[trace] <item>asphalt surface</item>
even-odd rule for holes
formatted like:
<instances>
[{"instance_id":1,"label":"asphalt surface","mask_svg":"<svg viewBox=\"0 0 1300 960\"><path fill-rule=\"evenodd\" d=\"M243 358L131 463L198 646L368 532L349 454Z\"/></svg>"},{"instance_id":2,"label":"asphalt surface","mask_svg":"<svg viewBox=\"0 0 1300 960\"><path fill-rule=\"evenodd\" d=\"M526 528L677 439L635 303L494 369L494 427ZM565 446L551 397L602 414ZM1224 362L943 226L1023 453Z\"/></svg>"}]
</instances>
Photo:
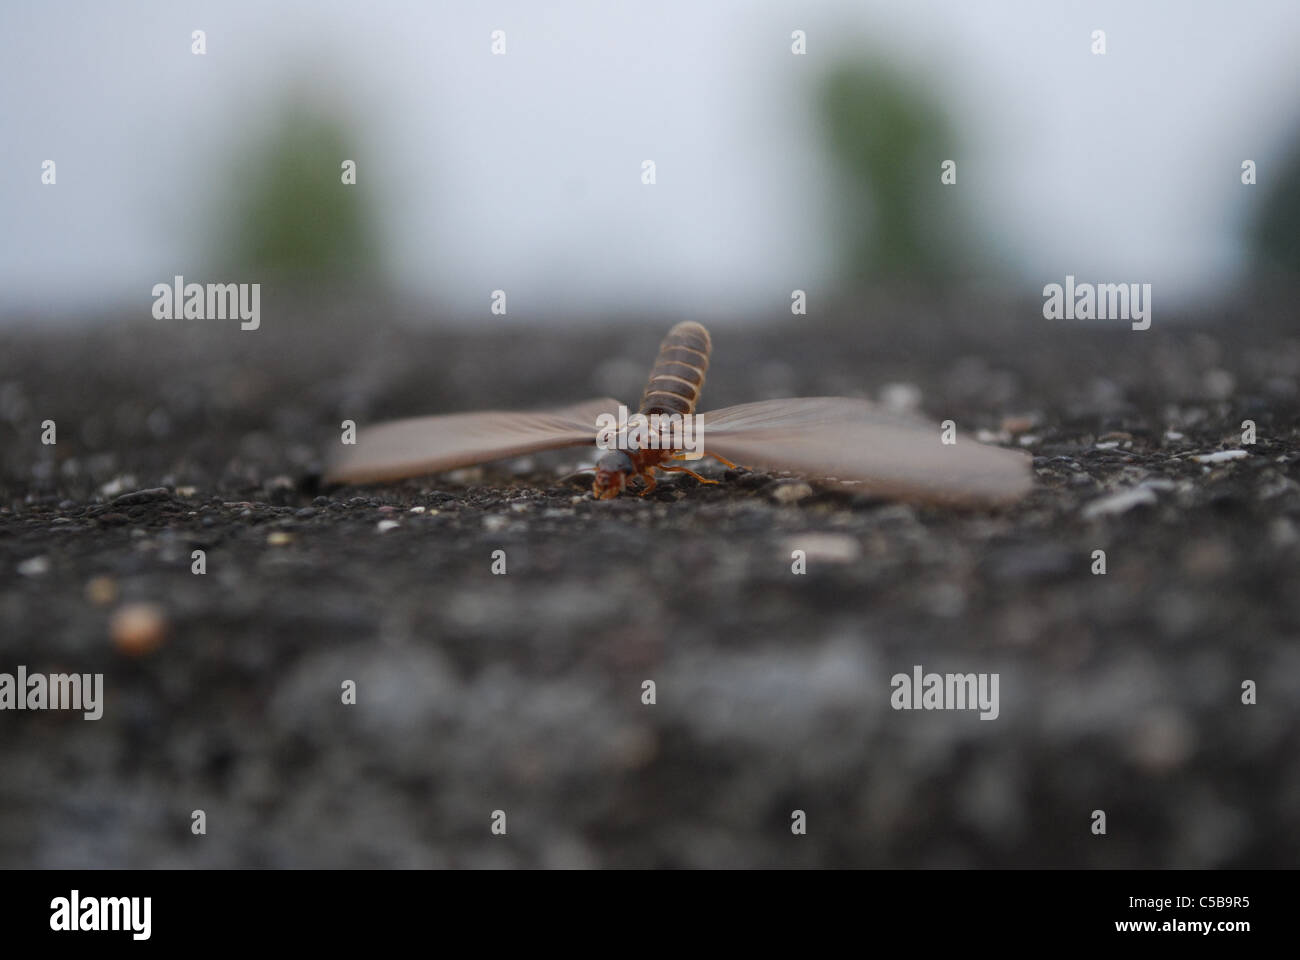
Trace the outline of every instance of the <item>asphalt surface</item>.
<instances>
[{"instance_id":1,"label":"asphalt surface","mask_svg":"<svg viewBox=\"0 0 1300 960\"><path fill-rule=\"evenodd\" d=\"M569 402L609 393L634 401L669 317L645 317L588 330L416 328L336 303L266 310L260 331L105 317L78 326L0 331L0 672L104 674L103 717L53 710L0 710L0 867L995 866L1296 866L1300 861L1300 418L1300 349L1291 297L1197 316L1157 317L1150 331L1053 323L990 303L874 303L774 324L710 323L715 348L703 408L786 395L856 395L885 400L1035 455L1036 489L1019 505L995 512L912 507L766 475L718 471L719 486L666 478L652 498L593 502L576 470L584 451L536 457L391 485L331 489L318 478L341 421ZM998 674L998 711L892 709L892 676L922 671ZM56 422L56 444L41 444L44 420ZM793 550L806 552L806 574L792 573Z\"/></svg>"}]
</instances>

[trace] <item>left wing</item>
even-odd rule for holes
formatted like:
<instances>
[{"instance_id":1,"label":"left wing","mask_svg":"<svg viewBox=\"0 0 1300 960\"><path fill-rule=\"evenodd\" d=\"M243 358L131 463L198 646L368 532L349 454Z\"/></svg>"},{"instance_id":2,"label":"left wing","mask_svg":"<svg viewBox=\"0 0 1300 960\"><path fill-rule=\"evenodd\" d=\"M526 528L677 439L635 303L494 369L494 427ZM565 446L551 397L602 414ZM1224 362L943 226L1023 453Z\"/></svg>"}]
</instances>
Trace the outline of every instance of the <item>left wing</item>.
<instances>
[{"instance_id":1,"label":"left wing","mask_svg":"<svg viewBox=\"0 0 1300 960\"><path fill-rule=\"evenodd\" d=\"M543 450L596 443L598 416L603 413L618 414L619 401L600 397L567 407L529 412L488 411L408 418L360 428L356 444L343 446L325 473L326 482L349 483L382 482L433 473Z\"/></svg>"}]
</instances>

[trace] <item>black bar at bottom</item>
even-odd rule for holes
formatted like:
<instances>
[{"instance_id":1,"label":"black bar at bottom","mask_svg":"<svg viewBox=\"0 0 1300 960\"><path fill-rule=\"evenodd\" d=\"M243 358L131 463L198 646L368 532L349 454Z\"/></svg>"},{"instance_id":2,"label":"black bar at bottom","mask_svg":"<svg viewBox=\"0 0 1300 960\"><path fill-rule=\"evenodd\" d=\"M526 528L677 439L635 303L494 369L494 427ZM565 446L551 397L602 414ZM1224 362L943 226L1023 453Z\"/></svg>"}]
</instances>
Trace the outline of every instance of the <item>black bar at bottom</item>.
<instances>
[{"instance_id":1,"label":"black bar at bottom","mask_svg":"<svg viewBox=\"0 0 1300 960\"><path fill-rule=\"evenodd\" d=\"M0 874L0 929L6 946L74 944L79 950L153 943L169 946L240 947L291 939L296 947L338 948L410 940L434 943L463 934L482 944L521 935L534 944L604 939L607 946L640 939L665 946L718 938L734 943L756 938L773 947L780 939L822 938L839 931L859 943L912 942L929 948L937 945L1132 944L1136 946L1212 944L1216 950L1285 942L1294 876L1284 871L1068 871L612 872L608 873L366 872L11 871Z\"/></svg>"}]
</instances>

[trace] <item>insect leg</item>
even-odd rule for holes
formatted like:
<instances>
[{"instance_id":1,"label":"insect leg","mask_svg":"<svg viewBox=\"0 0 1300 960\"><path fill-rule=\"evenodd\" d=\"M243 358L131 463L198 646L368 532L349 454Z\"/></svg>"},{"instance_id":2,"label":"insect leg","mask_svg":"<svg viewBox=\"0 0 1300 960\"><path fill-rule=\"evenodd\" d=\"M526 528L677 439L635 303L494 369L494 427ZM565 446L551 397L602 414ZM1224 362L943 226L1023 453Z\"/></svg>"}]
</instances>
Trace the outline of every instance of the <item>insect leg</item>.
<instances>
[{"instance_id":1,"label":"insect leg","mask_svg":"<svg viewBox=\"0 0 1300 960\"><path fill-rule=\"evenodd\" d=\"M657 485L657 481L652 470L648 470L640 475L644 482L644 487L638 496L644 497L655 489Z\"/></svg>"},{"instance_id":2,"label":"insect leg","mask_svg":"<svg viewBox=\"0 0 1300 960\"><path fill-rule=\"evenodd\" d=\"M711 453L707 453L704 455L711 457L726 466L733 469L748 469L732 462L716 454Z\"/></svg>"},{"instance_id":3,"label":"insect leg","mask_svg":"<svg viewBox=\"0 0 1300 960\"><path fill-rule=\"evenodd\" d=\"M706 478L685 467L679 466L663 466L661 465L657 468L665 472L683 472L693 477L703 484L717 484L718 481Z\"/></svg>"},{"instance_id":4,"label":"insect leg","mask_svg":"<svg viewBox=\"0 0 1300 960\"><path fill-rule=\"evenodd\" d=\"M709 457L732 469L748 469L732 462L716 454L710 453L704 453L703 456ZM686 459L688 455L684 452L680 452L673 455L672 459Z\"/></svg>"}]
</instances>

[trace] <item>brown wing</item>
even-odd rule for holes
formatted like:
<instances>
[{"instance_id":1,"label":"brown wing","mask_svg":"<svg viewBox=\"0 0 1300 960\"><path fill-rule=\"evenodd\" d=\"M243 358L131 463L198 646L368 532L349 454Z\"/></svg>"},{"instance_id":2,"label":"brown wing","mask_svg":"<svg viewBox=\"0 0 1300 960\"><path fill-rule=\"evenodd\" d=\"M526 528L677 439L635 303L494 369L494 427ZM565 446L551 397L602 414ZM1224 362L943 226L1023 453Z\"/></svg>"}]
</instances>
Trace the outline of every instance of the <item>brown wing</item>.
<instances>
[{"instance_id":1,"label":"brown wing","mask_svg":"<svg viewBox=\"0 0 1300 960\"><path fill-rule=\"evenodd\" d=\"M408 418L360 428L355 445L342 445L326 473L326 482L357 483L382 482L458 468L497 459L549 449L595 443L597 432L596 418L603 413L618 414L618 401L604 397L561 408L528 412L488 411Z\"/></svg>"},{"instance_id":2,"label":"brown wing","mask_svg":"<svg viewBox=\"0 0 1300 960\"><path fill-rule=\"evenodd\" d=\"M743 404L703 415L703 450L752 468L797 473L808 477L863 481L868 491L889 497L943 503L1002 503L1017 499L1032 487L1031 458L1022 452L989 446L959 435L956 444L942 444L940 428L920 420L884 412L863 400L844 398L800 398Z\"/></svg>"}]
</instances>

